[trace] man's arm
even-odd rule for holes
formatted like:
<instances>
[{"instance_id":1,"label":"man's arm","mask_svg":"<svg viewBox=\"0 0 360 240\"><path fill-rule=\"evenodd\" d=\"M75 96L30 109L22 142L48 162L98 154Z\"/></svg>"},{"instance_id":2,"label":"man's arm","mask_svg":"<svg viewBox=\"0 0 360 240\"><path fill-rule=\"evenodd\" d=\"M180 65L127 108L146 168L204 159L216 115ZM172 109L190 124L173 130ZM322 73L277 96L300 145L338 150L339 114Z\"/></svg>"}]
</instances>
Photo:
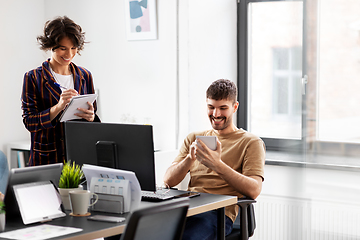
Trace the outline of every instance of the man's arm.
<instances>
[{"instance_id":1,"label":"man's arm","mask_svg":"<svg viewBox=\"0 0 360 240\"><path fill-rule=\"evenodd\" d=\"M221 160L221 144L219 140L217 142L217 150L215 151L210 150L203 142L199 141L204 150L202 150L195 145L195 155L196 159L206 166L214 171L238 192L248 197L255 199L259 196L262 188L262 178L259 176L246 176L236 171L230 167Z\"/></svg>"},{"instance_id":2,"label":"man's arm","mask_svg":"<svg viewBox=\"0 0 360 240\"><path fill-rule=\"evenodd\" d=\"M225 164L221 161L223 163L218 166L217 172L219 175L221 177L230 185L237 191L244 195L253 199L256 199L259 195L261 191L262 187L262 178L259 176L246 176L236 171Z\"/></svg>"},{"instance_id":3,"label":"man's arm","mask_svg":"<svg viewBox=\"0 0 360 240\"><path fill-rule=\"evenodd\" d=\"M182 161L173 163L167 170L164 176L164 183L168 185L170 187L176 186L178 184L183 180L187 173L190 169L191 165L193 164L196 159L195 154L195 149L193 145L191 145L190 148L190 152Z\"/></svg>"}]
</instances>

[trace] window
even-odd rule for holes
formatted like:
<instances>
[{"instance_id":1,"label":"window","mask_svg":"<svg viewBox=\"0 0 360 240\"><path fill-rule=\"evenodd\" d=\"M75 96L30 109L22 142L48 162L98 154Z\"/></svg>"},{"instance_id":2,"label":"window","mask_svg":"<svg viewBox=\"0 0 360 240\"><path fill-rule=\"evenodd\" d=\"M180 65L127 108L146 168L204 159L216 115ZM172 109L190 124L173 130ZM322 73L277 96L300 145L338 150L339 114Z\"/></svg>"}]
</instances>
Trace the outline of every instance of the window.
<instances>
[{"instance_id":1,"label":"window","mask_svg":"<svg viewBox=\"0 0 360 240\"><path fill-rule=\"evenodd\" d=\"M360 96L358 93L360 86L359 80L360 76L360 18L359 13L360 9L360 5L359 1L351 1L347 4L340 0L331 0L327 1L321 0L320 5L318 18L319 20L317 45L318 43L317 90L317 118L318 122L317 129L317 134L318 140L323 141L356 143L360 143Z\"/></svg>"},{"instance_id":2,"label":"window","mask_svg":"<svg viewBox=\"0 0 360 240\"><path fill-rule=\"evenodd\" d=\"M301 1L293 1L289 2L281 1L275 2L259 2L249 3L246 7L246 14L242 13L240 22L247 22L242 26L247 34L238 34L245 37L239 39L239 41L246 41L247 45L243 45L243 54L239 57L245 57L243 62L244 66L240 66L240 73L247 73L240 76L240 81L244 82L244 87L239 87L240 91L248 91L246 92L240 92L239 96L249 96L239 103L245 105L240 115L247 115L247 120L239 124L251 132L264 138L275 139L290 139L300 141L302 136L301 114L302 110L301 89L302 63L302 35L303 9ZM278 146L279 142L274 142L274 146ZM240 121L242 116L237 116ZM267 142L267 146L272 145Z\"/></svg>"},{"instance_id":3,"label":"window","mask_svg":"<svg viewBox=\"0 0 360 240\"><path fill-rule=\"evenodd\" d=\"M292 47L290 48L273 48L273 75L272 79L273 83L273 113L274 117L287 117L291 118L296 117L300 119L301 113L301 85L299 80L301 79L302 67L301 61L297 61L302 58L302 51L301 47Z\"/></svg>"},{"instance_id":4,"label":"window","mask_svg":"<svg viewBox=\"0 0 360 240\"><path fill-rule=\"evenodd\" d=\"M302 156L295 161L306 161L344 165L360 166L360 162L355 157L360 154L360 96L358 92L360 87L360 31L359 2L354 0L346 3L340 0L329 0L299 1L246 0L239 3L238 14L238 43L239 81L238 79L240 105L238 115L238 125L259 136L265 141L268 150L275 150L279 152L297 152Z\"/></svg>"}]
</instances>

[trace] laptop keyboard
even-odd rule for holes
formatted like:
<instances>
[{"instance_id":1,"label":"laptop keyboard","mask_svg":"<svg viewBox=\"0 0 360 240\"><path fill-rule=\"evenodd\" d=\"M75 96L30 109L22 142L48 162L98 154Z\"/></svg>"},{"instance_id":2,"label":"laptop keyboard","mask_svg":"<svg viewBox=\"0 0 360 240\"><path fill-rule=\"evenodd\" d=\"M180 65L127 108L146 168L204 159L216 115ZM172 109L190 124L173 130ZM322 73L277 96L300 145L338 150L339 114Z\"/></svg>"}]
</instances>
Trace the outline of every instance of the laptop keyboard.
<instances>
[{"instance_id":1,"label":"laptop keyboard","mask_svg":"<svg viewBox=\"0 0 360 240\"><path fill-rule=\"evenodd\" d=\"M168 193L161 192L157 192L141 191L142 201L161 201L168 200L174 198L174 196L173 196Z\"/></svg>"}]
</instances>

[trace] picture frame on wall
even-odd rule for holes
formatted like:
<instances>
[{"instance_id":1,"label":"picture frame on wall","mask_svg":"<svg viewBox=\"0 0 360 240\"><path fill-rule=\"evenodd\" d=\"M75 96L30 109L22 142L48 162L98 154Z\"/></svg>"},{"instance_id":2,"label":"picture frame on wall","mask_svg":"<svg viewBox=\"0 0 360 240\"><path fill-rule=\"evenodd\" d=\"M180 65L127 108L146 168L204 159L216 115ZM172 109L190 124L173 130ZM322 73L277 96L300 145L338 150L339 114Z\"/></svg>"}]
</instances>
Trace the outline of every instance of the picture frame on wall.
<instances>
[{"instance_id":1,"label":"picture frame on wall","mask_svg":"<svg viewBox=\"0 0 360 240\"><path fill-rule=\"evenodd\" d=\"M127 40L152 40L157 39L157 31L156 0L125 0L125 9Z\"/></svg>"}]
</instances>

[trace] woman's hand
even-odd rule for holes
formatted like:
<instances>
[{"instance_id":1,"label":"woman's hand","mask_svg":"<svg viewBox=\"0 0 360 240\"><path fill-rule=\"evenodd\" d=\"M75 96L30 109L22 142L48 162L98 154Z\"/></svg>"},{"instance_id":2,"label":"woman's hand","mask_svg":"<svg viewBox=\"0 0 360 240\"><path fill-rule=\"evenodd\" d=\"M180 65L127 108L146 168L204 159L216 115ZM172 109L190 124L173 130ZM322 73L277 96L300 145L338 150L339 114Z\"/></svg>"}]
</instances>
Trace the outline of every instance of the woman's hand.
<instances>
[{"instance_id":1,"label":"woman's hand","mask_svg":"<svg viewBox=\"0 0 360 240\"><path fill-rule=\"evenodd\" d=\"M78 94L78 92L76 90L72 89L68 89L64 91L63 91L61 95L60 96L59 102L50 109L50 118L51 122L62 110L64 110L68 103L71 101L72 97L77 96Z\"/></svg>"},{"instance_id":2,"label":"woman's hand","mask_svg":"<svg viewBox=\"0 0 360 240\"><path fill-rule=\"evenodd\" d=\"M89 107L88 109L80 108L76 109L82 112L83 113L76 113L75 115L80 117L90 122L93 122L95 118L94 108L92 104L89 102L86 103L90 106Z\"/></svg>"},{"instance_id":3,"label":"woman's hand","mask_svg":"<svg viewBox=\"0 0 360 240\"><path fill-rule=\"evenodd\" d=\"M62 110L65 109L66 105L71 101L72 97L77 96L78 94L78 92L76 90L72 89L68 89L64 91L63 91L60 97L58 104L57 103L58 107Z\"/></svg>"}]
</instances>

